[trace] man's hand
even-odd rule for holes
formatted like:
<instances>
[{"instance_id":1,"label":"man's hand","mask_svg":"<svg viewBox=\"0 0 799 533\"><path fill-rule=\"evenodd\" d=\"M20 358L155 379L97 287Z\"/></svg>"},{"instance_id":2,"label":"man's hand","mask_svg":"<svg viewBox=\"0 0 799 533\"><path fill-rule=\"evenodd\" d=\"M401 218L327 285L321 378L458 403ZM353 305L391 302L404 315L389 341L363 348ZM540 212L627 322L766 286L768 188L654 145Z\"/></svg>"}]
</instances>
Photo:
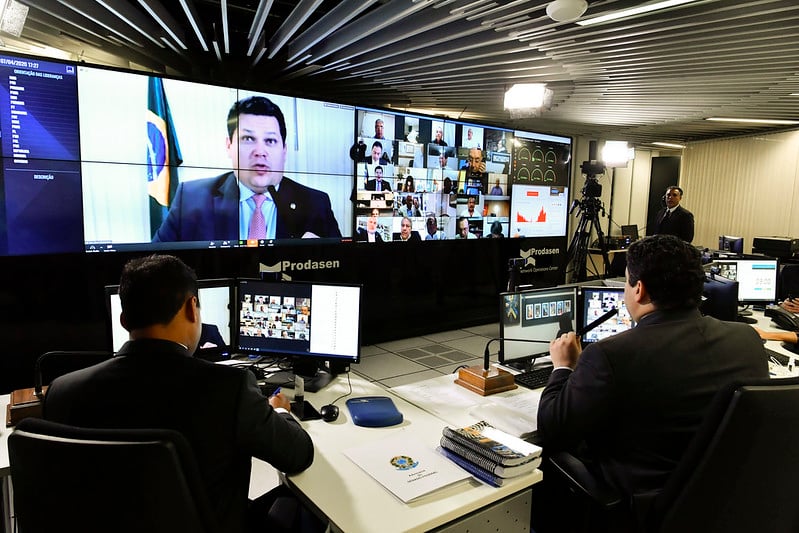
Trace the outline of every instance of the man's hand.
<instances>
[{"instance_id":1,"label":"man's hand","mask_svg":"<svg viewBox=\"0 0 799 533\"><path fill-rule=\"evenodd\" d=\"M781 303L781 306L788 311L795 313L799 313L799 304L796 300L792 298L788 298Z\"/></svg>"},{"instance_id":2,"label":"man's hand","mask_svg":"<svg viewBox=\"0 0 799 533\"><path fill-rule=\"evenodd\" d=\"M270 405L274 408L282 408L290 412L291 409L290 402L281 392L277 394L269 397L268 401Z\"/></svg>"},{"instance_id":3,"label":"man's hand","mask_svg":"<svg viewBox=\"0 0 799 533\"><path fill-rule=\"evenodd\" d=\"M567 366L574 369L581 354L581 347L578 338L574 332L568 332L550 342L550 354L554 367L563 367Z\"/></svg>"}]
</instances>

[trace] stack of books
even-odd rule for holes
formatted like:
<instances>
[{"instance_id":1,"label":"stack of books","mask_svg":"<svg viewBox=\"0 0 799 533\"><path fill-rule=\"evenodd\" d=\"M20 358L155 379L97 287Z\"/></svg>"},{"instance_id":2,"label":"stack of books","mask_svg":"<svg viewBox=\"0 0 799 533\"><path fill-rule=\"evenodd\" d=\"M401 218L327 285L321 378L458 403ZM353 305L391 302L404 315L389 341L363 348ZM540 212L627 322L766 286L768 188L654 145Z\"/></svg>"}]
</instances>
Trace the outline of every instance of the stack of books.
<instances>
[{"instance_id":1,"label":"stack of books","mask_svg":"<svg viewBox=\"0 0 799 533\"><path fill-rule=\"evenodd\" d=\"M444 427L440 443L439 452L480 480L492 486L502 486L506 479L529 473L536 469L541 464L541 448L496 428L484 421L473 425L459 428Z\"/></svg>"}]
</instances>

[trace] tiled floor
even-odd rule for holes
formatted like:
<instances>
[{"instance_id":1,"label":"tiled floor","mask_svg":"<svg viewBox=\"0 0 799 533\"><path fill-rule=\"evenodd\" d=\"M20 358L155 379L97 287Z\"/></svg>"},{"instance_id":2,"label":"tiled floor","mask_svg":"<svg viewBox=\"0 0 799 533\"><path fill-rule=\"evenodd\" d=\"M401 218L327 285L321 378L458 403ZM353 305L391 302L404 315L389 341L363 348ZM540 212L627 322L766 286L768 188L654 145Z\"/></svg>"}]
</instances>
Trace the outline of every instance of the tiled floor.
<instances>
[{"instance_id":1,"label":"tiled floor","mask_svg":"<svg viewBox=\"0 0 799 533\"><path fill-rule=\"evenodd\" d=\"M350 367L355 374L389 388L452 373L462 366L482 365L486 343L499 335L499 325L495 323L473 327L436 333L423 336L362 346L361 363ZM497 358L498 342L493 342L490 347L493 362Z\"/></svg>"}]
</instances>

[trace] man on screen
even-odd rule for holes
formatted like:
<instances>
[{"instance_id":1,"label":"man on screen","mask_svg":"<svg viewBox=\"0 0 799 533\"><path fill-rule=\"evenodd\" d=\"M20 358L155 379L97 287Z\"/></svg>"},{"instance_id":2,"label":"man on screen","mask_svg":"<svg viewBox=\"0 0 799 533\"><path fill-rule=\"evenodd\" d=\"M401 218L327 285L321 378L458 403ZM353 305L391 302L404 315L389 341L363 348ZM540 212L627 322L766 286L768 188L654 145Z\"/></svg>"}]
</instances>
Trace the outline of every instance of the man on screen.
<instances>
[{"instance_id":1,"label":"man on screen","mask_svg":"<svg viewBox=\"0 0 799 533\"><path fill-rule=\"evenodd\" d=\"M376 139L385 139L384 132L384 121L379 118L375 120L374 129L375 130L374 137Z\"/></svg>"},{"instance_id":2,"label":"man on screen","mask_svg":"<svg viewBox=\"0 0 799 533\"><path fill-rule=\"evenodd\" d=\"M332 210L329 196L325 193L305 186L283 176L287 156L285 119L279 107L264 96L252 96L235 103L228 113L228 135L226 146L233 170L217 177L184 182L179 185L167 217L153 237L153 242L300 238L323 237L340 237L341 233Z\"/></svg>"},{"instance_id":3,"label":"man on screen","mask_svg":"<svg viewBox=\"0 0 799 533\"><path fill-rule=\"evenodd\" d=\"M367 181L365 188L366 190L379 191L390 191L392 190L391 186L389 182L383 179L384 170L382 166L376 166L374 169L375 178Z\"/></svg>"},{"instance_id":4,"label":"man on screen","mask_svg":"<svg viewBox=\"0 0 799 533\"><path fill-rule=\"evenodd\" d=\"M387 165L391 163L386 153L384 152L383 145L380 141L374 141L372 145L370 154L364 158L362 162L373 165Z\"/></svg>"}]
</instances>

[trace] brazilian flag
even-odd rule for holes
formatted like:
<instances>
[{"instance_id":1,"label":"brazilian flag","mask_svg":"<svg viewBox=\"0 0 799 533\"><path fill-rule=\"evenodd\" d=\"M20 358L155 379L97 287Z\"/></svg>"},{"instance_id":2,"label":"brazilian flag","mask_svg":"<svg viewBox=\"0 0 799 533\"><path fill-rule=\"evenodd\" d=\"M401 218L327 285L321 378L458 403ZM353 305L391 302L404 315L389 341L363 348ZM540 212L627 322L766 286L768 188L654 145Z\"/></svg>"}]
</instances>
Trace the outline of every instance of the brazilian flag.
<instances>
[{"instance_id":1,"label":"brazilian flag","mask_svg":"<svg viewBox=\"0 0 799 533\"><path fill-rule=\"evenodd\" d=\"M149 77L148 86L147 133L147 179L150 209L150 229L152 237L158 229L165 218L176 191L179 182L177 168L182 162L182 157L166 95L162 79L157 77Z\"/></svg>"}]
</instances>

